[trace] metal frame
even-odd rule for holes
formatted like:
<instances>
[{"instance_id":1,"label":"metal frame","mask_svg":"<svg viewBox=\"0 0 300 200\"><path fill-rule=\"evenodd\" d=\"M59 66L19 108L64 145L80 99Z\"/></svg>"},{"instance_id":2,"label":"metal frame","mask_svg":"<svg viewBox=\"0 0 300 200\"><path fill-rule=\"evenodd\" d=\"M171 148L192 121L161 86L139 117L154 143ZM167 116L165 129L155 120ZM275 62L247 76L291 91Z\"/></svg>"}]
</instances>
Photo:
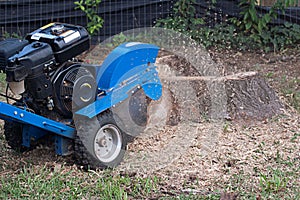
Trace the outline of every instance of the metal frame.
<instances>
[{"instance_id":1,"label":"metal frame","mask_svg":"<svg viewBox=\"0 0 300 200\"><path fill-rule=\"evenodd\" d=\"M75 138L75 129L69 126L64 124L41 116L30 112L26 110L26 108L22 109L20 108L6 103L0 102L0 119L7 120L22 124L22 132L23 130L22 137L23 140L22 145L30 148L30 143L32 139L36 140L48 134L55 134L55 147L57 155L64 155L68 153L69 140Z\"/></svg>"}]
</instances>

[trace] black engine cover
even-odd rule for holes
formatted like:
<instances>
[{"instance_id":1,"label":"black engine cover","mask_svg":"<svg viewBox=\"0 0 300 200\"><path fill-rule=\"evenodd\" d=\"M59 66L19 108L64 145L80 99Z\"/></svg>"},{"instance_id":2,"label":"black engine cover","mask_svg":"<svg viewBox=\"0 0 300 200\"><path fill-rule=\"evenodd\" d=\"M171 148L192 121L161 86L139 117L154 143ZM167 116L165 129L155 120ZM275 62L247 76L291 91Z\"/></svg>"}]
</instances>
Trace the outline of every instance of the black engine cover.
<instances>
[{"instance_id":1,"label":"black engine cover","mask_svg":"<svg viewBox=\"0 0 300 200\"><path fill-rule=\"evenodd\" d=\"M50 66L55 64L55 59L51 48L49 44L45 43L38 42L34 42L24 47L18 54L16 54L9 58L9 62L6 68L7 82L18 82L24 80L27 76L33 78L39 76L43 73L44 69Z\"/></svg>"},{"instance_id":2,"label":"black engine cover","mask_svg":"<svg viewBox=\"0 0 300 200\"><path fill-rule=\"evenodd\" d=\"M90 38L88 33L85 28L79 26L67 24L57 23L51 23L27 35L26 39L31 42L36 41L44 42L49 44L52 48L57 63L62 63L82 53L90 48Z\"/></svg>"},{"instance_id":3,"label":"black engine cover","mask_svg":"<svg viewBox=\"0 0 300 200\"><path fill-rule=\"evenodd\" d=\"M0 70L4 71L6 66L8 65L8 58L9 58L17 53L25 47L28 43L29 42L25 40L21 40L14 38L10 38L12 39L7 39L3 41L0 42Z\"/></svg>"}]
</instances>

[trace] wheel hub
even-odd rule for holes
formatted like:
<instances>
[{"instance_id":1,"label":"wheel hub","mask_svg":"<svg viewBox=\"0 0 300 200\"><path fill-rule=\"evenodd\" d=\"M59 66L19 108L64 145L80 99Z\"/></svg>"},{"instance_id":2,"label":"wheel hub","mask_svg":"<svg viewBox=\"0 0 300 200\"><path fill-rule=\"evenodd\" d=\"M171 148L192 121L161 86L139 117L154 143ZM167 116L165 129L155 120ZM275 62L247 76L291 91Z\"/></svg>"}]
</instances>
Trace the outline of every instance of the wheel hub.
<instances>
[{"instance_id":1,"label":"wheel hub","mask_svg":"<svg viewBox=\"0 0 300 200\"><path fill-rule=\"evenodd\" d=\"M97 141L97 143L99 146L100 147L107 147L107 141L105 136L101 138Z\"/></svg>"},{"instance_id":2,"label":"wheel hub","mask_svg":"<svg viewBox=\"0 0 300 200\"><path fill-rule=\"evenodd\" d=\"M121 150L122 146L122 137L121 132L115 125L111 124L107 124L100 128L97 133L95 138L94 147L94 151L97 158L102 162L107 163L113 161L119 154Z\"/></svg>"}]
</instances>

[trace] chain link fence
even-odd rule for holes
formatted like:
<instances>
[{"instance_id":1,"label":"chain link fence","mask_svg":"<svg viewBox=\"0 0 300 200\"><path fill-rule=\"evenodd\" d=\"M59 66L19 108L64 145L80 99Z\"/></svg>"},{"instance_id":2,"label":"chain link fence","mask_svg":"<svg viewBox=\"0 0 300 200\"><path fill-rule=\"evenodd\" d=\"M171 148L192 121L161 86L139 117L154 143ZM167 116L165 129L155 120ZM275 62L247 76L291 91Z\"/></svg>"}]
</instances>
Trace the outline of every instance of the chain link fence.
<instances>
[{"instance_id":1,"label":"chain link fence","mask_svg":"<svg viewBox=\"0 0 300 200\"><path fill-rule=\"evenodd\" d=\"M23 36L27 33L44 25L51 22L60 22L86 26L87 24L87 19L84 12L78 9L75 9L76 6L72 0L19 0L17 1L0 1L0 18L1 36L4 37L5 35L14 33L20 36ZM102 40L108 37L130 29L151 26L155 24L156 19L166 17L172 11L173 1L167 0L113 0L115 1L107 0L102 0L99 6L98 14L103 18L105 22L103 27L95 38Z\"/></svg>"},{"instance_id":2,"label":"chain link fence","mask_svg":"<svg viewBox=\"0 0 300 200\"><path fill-rule=\"evenodd\" d=\"M23 36L32 31L50 22L60 22L87 26L87 20L85 15L81 10L75 9L75 1L67 0L0 0L0 36L3 38L10 34L14 34L19 36ZM153 26L157 19L166 17L172 13L173 7L176 0L102 0L99 6L99 15L105 20L104 25L100 32L92 39L100 41L111 36L130 29ZM240 0L217 0L215 5L211 6L211 1L207 0L197 0L195 5L199 17L208 16L210 25L217 23L224 23L228 17L238 17L240 10L238 6ZM281 24L285 22L300 23L300 3L296 2L294 6L287 9L285 13L280 13L277 23ZM267 12L270 7L275 0L259 0L257 3L261 13Z\"/></svg>"}]
</instances>

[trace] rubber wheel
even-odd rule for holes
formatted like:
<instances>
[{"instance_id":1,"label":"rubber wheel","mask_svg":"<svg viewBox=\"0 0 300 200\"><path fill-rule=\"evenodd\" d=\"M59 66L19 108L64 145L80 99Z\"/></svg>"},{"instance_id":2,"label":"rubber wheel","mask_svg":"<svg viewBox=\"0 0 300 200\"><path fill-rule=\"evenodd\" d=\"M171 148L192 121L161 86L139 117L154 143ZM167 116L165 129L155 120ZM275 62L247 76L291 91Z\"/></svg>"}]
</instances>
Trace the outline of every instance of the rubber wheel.
<instances>
[{"instance_id":1,"label":"rubber wheel","mask_svg":"<svg viewBox=\"0 0 300 200\"><path fill-rule=\"evenodd\" d=\"M4 132L5 138L8 144L11 148L12 149L18 152L23 152L29 149L28 148L23 146L22 145L22 134L23 128L21 124L15 122L5 121L4 126Z\"/></svg>"},{"instance_id":2,"label":"rubber wheel","mask_svg":"<svg viewBox=\"0 0 300 200\"><path fill-rule=\"evenodd\" d=\"M74 154L76 162L85 169L96 169L113 168L120 164L124 156L127 143L126 136L121 129L117 126L111 113L112 112L105 112L92 119L86 118L78 119L76 123L77 135L74 141Z\"/></svg>"}]
</instances>

